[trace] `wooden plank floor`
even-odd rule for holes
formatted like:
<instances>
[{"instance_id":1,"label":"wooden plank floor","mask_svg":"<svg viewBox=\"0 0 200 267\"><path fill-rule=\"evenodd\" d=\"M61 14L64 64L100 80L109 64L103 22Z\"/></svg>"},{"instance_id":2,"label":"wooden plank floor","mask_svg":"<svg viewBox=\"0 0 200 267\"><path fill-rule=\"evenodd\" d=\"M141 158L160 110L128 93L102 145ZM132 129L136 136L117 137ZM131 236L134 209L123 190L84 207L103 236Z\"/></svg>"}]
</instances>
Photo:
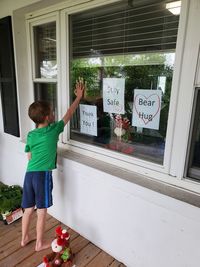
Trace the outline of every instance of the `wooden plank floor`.
<instances>
[{"instance_id":1,"label":"wooden plank floor","mask_svg":"<svg viewBox=\"0 0 200 267\"><path fill-rule=\"evenodd\" d=\"M20 245L21 237L21 219L20 219L9 225L4 225L4 223L0 221L0 267L11 267L15 266L24 267L36 267L42 262L43 256L51 252L51 249L44 250L40 252L35 252L34 248L35 242L32 242L23 248L22 249ZM105 267L109 266L112 267L126 267L90 242L71 229L68 230L71 236L71 246L73 253L75 253L75 262L76 267ZM45 239L53 240L55 236L55 228L59 225L66 228L66 226L62 224L54 218L48 215L47 220L45 231ZM36 212L34 212L33 220L31 221L30 230L30 235L36 236L35 234Z\"/></svg>"}]
</instances>

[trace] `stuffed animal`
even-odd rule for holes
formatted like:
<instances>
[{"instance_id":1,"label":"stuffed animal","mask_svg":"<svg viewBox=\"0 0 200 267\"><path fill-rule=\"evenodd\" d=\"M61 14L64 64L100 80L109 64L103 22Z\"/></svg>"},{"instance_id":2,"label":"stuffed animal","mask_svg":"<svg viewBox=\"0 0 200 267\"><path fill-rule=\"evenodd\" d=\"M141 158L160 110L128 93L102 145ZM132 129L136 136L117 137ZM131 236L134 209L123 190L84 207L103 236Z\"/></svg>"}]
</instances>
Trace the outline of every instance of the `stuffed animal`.
<instances>
[{"instance_id":1,"label":"stuffed animal","mask_svg":"<svg viewBox=\"0 0 200 267\"><path fill-rule=\"evenodd\" d=\"M71 249L69 245L70 236L66 229L62 229L60 226L56 228L56 238L53 240L51 245L52 251L51 253L44 256L43 261L45 267L72 267L73 263L73 255Z\"/></svg>"}]
</instances>

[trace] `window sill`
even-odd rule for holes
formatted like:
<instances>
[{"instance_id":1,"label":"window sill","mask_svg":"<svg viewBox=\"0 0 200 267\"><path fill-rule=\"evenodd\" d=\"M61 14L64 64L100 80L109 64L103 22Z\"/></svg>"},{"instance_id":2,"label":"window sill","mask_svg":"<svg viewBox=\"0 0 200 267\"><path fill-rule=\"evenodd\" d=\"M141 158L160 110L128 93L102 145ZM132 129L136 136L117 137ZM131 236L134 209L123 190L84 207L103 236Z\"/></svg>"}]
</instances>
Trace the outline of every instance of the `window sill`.
<instances>
[{"instance_id":1,"label":"window sill","mask_svg":"<svg viewBox=\"0 0 200 267\"><path fill-rule=\"evenodd\" d=\"M177 186L165 183L162 181L154 180L153 178L133 172L123 169L115 165L109 164L100 160L96 159L65 149L59 148L58 151L58 155L62 157L79 163L98 170L119 178L146 188L162 194L184 202L200 208L200 194Z\"/></svg>"}]
</instances>

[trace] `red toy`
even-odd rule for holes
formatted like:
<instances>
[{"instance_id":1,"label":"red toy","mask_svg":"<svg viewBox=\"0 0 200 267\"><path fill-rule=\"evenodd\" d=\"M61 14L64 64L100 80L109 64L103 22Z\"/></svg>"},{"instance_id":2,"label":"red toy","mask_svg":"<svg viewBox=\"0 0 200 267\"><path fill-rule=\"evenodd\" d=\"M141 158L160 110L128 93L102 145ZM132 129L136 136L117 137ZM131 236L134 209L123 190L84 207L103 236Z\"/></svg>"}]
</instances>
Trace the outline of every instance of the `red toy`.
<instances>
[{"instance_id":1,"label":"red toy","mask_svg":"<svg viewBox=\"0 0 200 267\"><path fill-rule=\"evenodd\" d=\"M51 253L44 256L43 261L45 267L72 267L73 263L73 255L71 249L69 245L70 236L66 229L62 229L60 226L56 228L56 238L53 240L51 245L52 251Z\"/></svg>"}]
</instances>

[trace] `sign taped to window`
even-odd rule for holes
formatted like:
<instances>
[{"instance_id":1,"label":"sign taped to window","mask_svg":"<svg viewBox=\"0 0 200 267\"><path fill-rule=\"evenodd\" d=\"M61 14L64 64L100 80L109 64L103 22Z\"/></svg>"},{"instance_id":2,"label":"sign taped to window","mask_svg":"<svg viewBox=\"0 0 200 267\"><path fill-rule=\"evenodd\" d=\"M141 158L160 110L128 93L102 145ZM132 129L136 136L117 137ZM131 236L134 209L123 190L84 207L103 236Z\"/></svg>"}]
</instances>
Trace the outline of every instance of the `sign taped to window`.
<instances>
[{"instance_id":1,"label":"sign taped to window","mask_svg":"<svg viewBox=\"0 0 200 267\"><path fill-rule=\"evenodd\" d=\"M103 106L104 112L119 114L123 114L125 113L124 108L124 99L125 83L125 79L123 78L104 78L103 81Z\"/></svg>"},{"instance_id":2,"label":"sign taped to window","mask_svg":"<svg viewBox=\"0 0 200 267\"><path fill-rule=\"evenodd\" d=\"M94 136L97 136L97 108L96 106L80 104L80 132L83 133Z\"/></svg>"},{"instance_id":3,"label":"sign taped to window","mask_svg":"<svg viewBox=\"0 0 200 267\"><path fill-rule=\"evenodd\" d=\"M132 126L135 126L145 128L154 129L159 130L160 114L161 106L162 90L149 90L135 89L134 92L133 115L132 113Z\"/></svg>"}]
</instances>

